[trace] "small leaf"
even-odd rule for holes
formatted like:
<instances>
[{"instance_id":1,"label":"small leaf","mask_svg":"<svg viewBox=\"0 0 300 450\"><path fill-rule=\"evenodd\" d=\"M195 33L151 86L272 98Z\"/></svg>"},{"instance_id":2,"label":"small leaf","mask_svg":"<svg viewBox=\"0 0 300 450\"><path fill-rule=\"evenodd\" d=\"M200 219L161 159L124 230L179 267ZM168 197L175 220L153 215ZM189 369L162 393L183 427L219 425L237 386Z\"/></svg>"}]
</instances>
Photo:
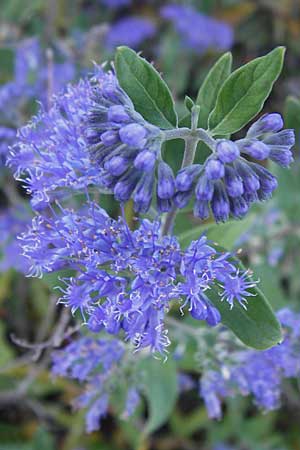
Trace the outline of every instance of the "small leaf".
<instances>
[{"instance_id":1,"label":"small leaf","mask_svg":"<svg viewBox=\"0 0 300 450\"><path fill-rule=\"evenodd\" d=\"M265 350L281 342L282 340L281 327L267 299L260 289L256 286L247 290L254 295L248 299L247 309L243 308L236 300L232 309L227 301L221 301L217 286L212 289L205 292L211 302L219 311L221 315L221 320L224 325L231 329L236 336L247 346L260 350ZM243 272L245 269L237 259L236 261Z\"/></svg>"},{"instance_id":2,"label":"small leaf","mask_svg":"<svg viewBox=\"0 0 300 450\"><path fill-rule=\"evenodd\" d=\"M194 101L188 96L186 95L184 100L184 104L187 110L191 112L192 109L194 105Z\"/></svg>"},{"instance_id":3,"label":"small leaf","mask_svg":"<svg viewBox=\"0 0 300 450\"><path fill-rule=\"evenodd\" d=\"M209 117L209 127L214 135L224 135L233 133L239 130L261 111L265 101L270 93L274 83L277 79L282 69L285 50L284 47L278 47L265 56L257 58L233 72L225 82L220 90L215 107Z\"/></svg>"},{"instance_id":4,"label":"small leaf","mask_svg":"<svg viewBox=\"0 0 300 450\"><path fill-rule=\"evenodd\" d=\"M116 52L115 65L116 74L121 87L123 88L131 99L136 109L147 121L163 129L174 128L177 124L177 115L175 110L173 98L167 85L163 80L160 75L152 65L129 48L123 46L118 48Z\"/></svg>"},{"instance_id":5,"label":"small leaf","mask_svg":"<svg viewBox=\"0 0 300 450\"><path fill-rule=\"evenodd\" d=\"M155 359L152 356L143 360L139 365L139 369L142 370L146 396L148 401L149 409L149 417L144 430L146 434L150 434L164 424L168 419L171 414L176 402L178 393L176 366L173 360L169 359L164 363L163 361Z\"/></svg>"},{"instance_id":6,"label":"small leaf","mask_svg":"<svg viewBox=\"0 0 300 450\"><path fill-rule=\"evenodd\" d=\"M207 128L208 122L208 118L210 113L213 109L216 103L217 97L220 90L225 81L231 73L232 60L232 56L230 52L228 52L221 56L208 73L206 77L199 90L196 101L196 104L200 105L201 109L199 120L199 126L203 128Z\"/></svg>"}]
</instances>

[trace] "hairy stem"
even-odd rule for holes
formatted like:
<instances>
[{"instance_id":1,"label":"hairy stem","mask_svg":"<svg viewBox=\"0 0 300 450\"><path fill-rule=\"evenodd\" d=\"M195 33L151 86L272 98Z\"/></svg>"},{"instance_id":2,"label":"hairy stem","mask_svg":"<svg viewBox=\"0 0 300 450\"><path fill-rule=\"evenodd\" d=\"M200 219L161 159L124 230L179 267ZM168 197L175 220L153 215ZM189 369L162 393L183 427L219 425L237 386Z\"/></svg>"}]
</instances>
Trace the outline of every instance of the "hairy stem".
<instances>
[{"instance_id":1,"label":"hairy stem","mask_svg":"<svg viewBox=\"0 0 300 450\"><path fill-rule=\"evenodd\" d=\"M187 167L193 163L198 142L199 142L199 137L193 133L189 129L189 136L185 138L185 149L181 168ZM162 232L163 236L171 233L173 228L178 209L175 205L167 214L165 221L163 225Z\"/></svg>"}]
</instances>

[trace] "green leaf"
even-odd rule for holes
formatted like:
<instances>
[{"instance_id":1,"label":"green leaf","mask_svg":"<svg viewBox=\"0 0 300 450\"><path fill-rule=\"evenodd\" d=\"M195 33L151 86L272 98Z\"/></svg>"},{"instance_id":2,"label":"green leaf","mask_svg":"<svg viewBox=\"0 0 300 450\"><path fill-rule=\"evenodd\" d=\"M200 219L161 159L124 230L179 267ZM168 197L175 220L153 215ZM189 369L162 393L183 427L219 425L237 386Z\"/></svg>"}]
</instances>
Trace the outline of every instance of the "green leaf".
<instances>
[{"instance_id":1,"label":"green leaf","mask_svg":"<svg viewBox=\"0 0 300 450\"><path fill-rule=\"evenodd\" d=\"M272 307L276 310L286 307L286 296L281 285L281 280L280 269L276 266L271 266L266 260L265 262L261 262L254 265L253 268L256 273L259 274L259 285L261 289L269 300Z\"/></svg>"},{"instance_id":2,"label":"green leaf","mask_svg":"<svg viewBox=\"0 0 300 450\"><path fill-rule=\"evenodd\" d=\"M208 73L201 86L197 95L196 104L200 105L201 108L199 120L199 126L207 129L208 122L208 118L210 113L213 109L216 103L217 97L220 90L225 81L229 76L231 72L232 60L232 56L229 51L220 57Z\"/></svg>"},{"instance_id":3,"label":"green leaf","mask_svg":"<svg viewBox=\"0 0 300 450\"><path fill-rule=\"evenodd\" d=\"M144 431L146 434L150 434L164 424L168 419L171 414L176 402L178 394L177 378L176 371L176 366L173 360L169 359L165 362L155 359L152 356L143 360L139 365L139 369L142 370L145 392L149 407L149 416Z\"/></svg>"},{"instance_id":4,"label":"green leaf","mask_svg":"<svg viewBox=\"0 0 300 450\"><path fill-rule=\"evenodd\" d=\"M215 107L209 117L209 127L214 135L224 135L233 133L239 130L261 111L265 101L270 93L274 83L277 79L282 69L285 50L285 47L278 47L265 56L257 58L233 72L225 82L220 90Z\"/></svg>"},{"instance_id":5,"label":"green leaf","mask_svg":"<svg viewBox=\"0 0 300 450\"><path fill-rule=\"evenodd\" d=\"M211 241L217 242L220 246L224 247L229 250L231 250L239 237L249 229L253 222L255 218L255 214L250 214L242 220L232 220L227 222L223 224L202 224L187 230L187 231L178 236L180 242L183 247L188 246L192 240L198 239L204 231L206 235Z\"/></svg>"},{"instance_id":6,"label":"green leaf","mask_svg":"<svg viewBox=\"0 0 300 450\"><path fill-rule=\"evenodd\" d=\"M126 92L131 99L137 111L149 122L163 129L173 128L177 126L177 115L175 110L173 98L167 85L163 80L160 75L152 65L128 47L122 46L116 50L115 64L115 68L118 80L121 86Z\"/></svg>"},{"instance_id":7,"label":"green leaf","mask_svg":"<svg viewBox=\"0 0 300 450\"><path fill-rule=\"evenodd\" d=\"M281 327L267 299L260 289L256 286L247 290L254 295L248 299L247 309L243 308L236 300L232 310L229 304L225 300L221 302L217 286L212 289L205 292L211 302L219 311L221 315L221 320L224 325L231 329L236 336L247 346L260 350L265 350L281 342L282 340ZM241 270L245 270L241 263L239 263Z\"/></svg>"},{"instance_id":8,"label":"green leaf","mask_svg":"<svg viewBox=\"0 0 300 450\"><path fill-rule=\"evenodd\" d=\"M191 112L192 109L194 105L194 101L188 96L186 95L184 100L184 104L187 110Z\"/></svg>"}]
</instances>

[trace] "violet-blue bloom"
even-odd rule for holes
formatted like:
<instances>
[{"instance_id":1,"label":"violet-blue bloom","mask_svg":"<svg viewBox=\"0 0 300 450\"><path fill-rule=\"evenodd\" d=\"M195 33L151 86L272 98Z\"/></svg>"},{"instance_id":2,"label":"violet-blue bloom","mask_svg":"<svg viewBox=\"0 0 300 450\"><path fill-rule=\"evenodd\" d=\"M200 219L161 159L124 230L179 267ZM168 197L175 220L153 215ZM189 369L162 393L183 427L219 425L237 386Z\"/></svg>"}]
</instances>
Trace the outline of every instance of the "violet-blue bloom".
<instances>
[{"instance_id":1,"label":"violet-blue bloom","mask_svg":"<svg viewBox=\"0 0 300 450\"><path fill-rule=\"evenodd\" d=\"M11 149L8 164L14 171L17 179L25 174L24 183L27 191L31 196L32 207L39 209L47 206L50 202L67 194L71 191L82 190L93 184L100 185L100 176L99 169L92 165L87 151L84 136L85 127L83 122L93 104L92 95L92 86L89 81L83 80L75 87L69 86L64 94L54 100L52 108L48 111L43 106L38 114L30 123L19 130L18 135L18 143Z\"/></svg>"},{"instance_id":2,"label":"violet-blue bloom","mask_svg":"<svg viewBox=\"0 0 300 450\"><path fill-rule=\"evenodd\" d=\"M126 340L131 341L136 348L150 347L151 351L164 353L169 344L168 332L165 326L165 317L175 299L181 311L188 310L195 319L204 320L213 327L220 321L220 314L210 302L206 292L211 288L218 289L221 297L232 305L235 299L243 305L248 297L247 289L254 283L244 283L244 277L230 260L230 254L218 254L203 235L198 241L193 241L183 253L175 236L161 236L161 227L159 222L141 221L139 228L131 232L123 219L113 220L96 204L92 202L81 211L76 212L62 207L54 216L35 216L31 230L22 234L22 243L24 252L31 262L30 275L40 276L44 273L68 268L74 270L74 277L64 278L65 286L62 290L61 302L70 307L72 312L79 310L87 322L90 329L96 333L102 329L111 334L117 334L123 330Z\"/></svg>"}]
</instances>

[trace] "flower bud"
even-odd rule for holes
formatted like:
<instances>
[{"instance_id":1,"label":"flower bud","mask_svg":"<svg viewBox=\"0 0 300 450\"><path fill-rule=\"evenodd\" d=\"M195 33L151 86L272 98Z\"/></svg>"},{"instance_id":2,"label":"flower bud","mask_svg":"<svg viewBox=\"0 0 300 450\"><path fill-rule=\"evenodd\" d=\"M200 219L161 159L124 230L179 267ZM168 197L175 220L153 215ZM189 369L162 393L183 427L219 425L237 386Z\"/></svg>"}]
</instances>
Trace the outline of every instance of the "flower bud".
<instances>
[{"instance_id":1,"label":"flower bud","mask_svg":"<svg viewBox=\"0 0 300 450\"><path fill-rule=\"evenodd\" d=\"M172 201L169 199L161 199L158 195L157 197L157 208L160 213L165 213L170 211L172 207Z\"/></svg>"},{"instance_id":2,"label":"flower bud","mask_svg":"<svg viewBox=\"0 0 300 450\"><path fill-rule=\"evenodd\" d=\"M101 140L105 146L110 146L116 144L119 140L118 134L116 132L112 130L109 130L101 134Z\"/></svg>"},{"instance_id":3,"label":"flower bud","mask_svg":"<svg viewBox=\"0 0 300 450\"><path fill-rule=\"evenodd\" d=\"M158 170L157 191L157 195L162 199L168 199L172 198L175 192L175 183L174 176L172 170L169 165L164 162L160 162L158 166Z\"/></svg>"},{"instance_id":4,"label":"flower bud","mask_svg":"<svg viewBox=\"0 0 300 450\"><path fill-rule=\"evenodd\" d=\"M210 305L208 305L207 312L206 321L208 325L212 326L216 326L221 320L221 316L218 310L214 307Z\"/></svg>"},{"instance_id":5,"label":"flower bud","mask_svg":"<svg viewBox=\"0 0 300 450\"><path fill-rule=\"evenodd\" d=\"M267 136L262 141L268 145L285 146L291 147L295 145L295 134L294 130L290 129L286 129L279 132L278 133Z\"/></svg>"},{"instance_id":6,"label":"flower bud","mask_svg":"<svg viewBox=\"0 0 300 450\"><path fill-rule=\"evenodd\" d=\"M225 180L226 190L229 196L232 197L238 197L242 195L244 191L243 183L242 179L236 172L232 167L228 166L225 169Z\"/></svg>"},{"instance_id":7,"label":"flower bud","mask_svg":"<svg viewBox=\"0 0 300 450\"><path fill-rule=\"evenodd\" d=\"M194 215L202 220L204 220L208 218L210 214L209 210L209 206L208 201L198 200L196 200L193 211Z\"/></svg>"},{"instance_id":8,"label":"flower bud","mask_svg":"<svg viewBox=\"0 0 300 450\"><path fill-rule=\"evenodd\" d=\"M283 127L283 120L280 114L276 113L272 113L270 114L266 114L264 115L253 124L249 129L247 133L247 137L255 137L259 136L264 133L270 132L274 132L275 133L282 129Z\"/></svg>"},{"instance_id":9,"label":"flower bud","mask_svg":"<svg viewBox=\"0 0 300 450\"><path fill-rule=\"evenodd\" d=\"M129 174L123 176L120 181L117 182L114 189L114 195L117 201L124 202L128 201L137 183L139 177L137 171L132 170Z\"/></svg>"},{"instance_id":10,"label":"flower bud","mask_svg":"<svg viewBox=\"0 0 300 450\"><path fill-rule=\"evenodd\" d=\"M143 176L139 181L135 189L133 194L134 206L134 210L138 213L146 213L150 206L152 198L153 187L154 183L154 176L153 171L152 173L148 173Z\"/></svg>"},{"instance_id":11,"label":"flower bud","mask_svg":"<svg viewBox=\"0 0 300 450\"><path fill-rule=\"evenodd\" d=\"M210 201L212 199L213 193L213 183L209 180L205 174L202 174L200 177L195 189L195 194L197 199L200 200Z\"/></svg>"},{"instance_id":12,"label":"flower bud","mask_svg":"<svg viewBox=\"0 0 300 450\"><path fill-rule=\"evenodd\" d=\"M176 185L177 190L182 192L189 191L192 187L193 183L195 179L199 174L202 166L198 164L195 164L182 169L178 172L175 183Z\"/></svg>"},{"instance_id":13,"label":"flower bud","mask_svg":"<svg viewBox=\"0 0 300 450\"><path fill-rule=\"evenodd\" d=\"M142 152L138 153L134 161L134 165L136 169L141 170L147 172L149 172L153 170L155 165L156 157L155 153L151 151L147 150L143 150Z\"/></svg>"},{"instance_id":14,"label":"flower bud","mask_svg":"<svg viewBox=\"0 0 300 450\"><path fill-rule=\"evenodd\" d=\"M270 150L269 146L258 140L253 140L249 141L245 141L241 148L241 151L254 158L258 160L263 160L268 158L269 156Z\"/></svg>"},{"instance_id":15,"label":"flower bud","mask_svg":"<svg viewBox=\"0 0 300 450\"><path fill-rule=\"evenodd\" d=\"M119 130L119 135L122 142L127 145L131 147L137 148L141 148L145 145L147 132L145 128L141 125L136 123L134 123L126 125Z\"/></svg>"},{"instance_id":16,"label":"flower bud","mask_svg":"<svg viewBox=\"0 0 300 450\"><path fill-rule=\"evenodd\" d=\"M108 121L113 122L118 122L116 123L128 122L130 119L129 115L126 113L125 108L121 105L114 105L109 108L107 113Z\"/></svg>"},{"instance_id":17,"label":"flower bud","mask_svg":"<svg viewBox=\"0 0 300 450\"><path fill-rule=\"evenodd\" d=\"M216 151L218 156L218 158L221 162L226 163L230 163L237 159L240 155L240 152L238 146L232 141L224 139L217 141Z\"/></svg>"},{"instance_id":18,"label":"flower bud","mask_svg":"<svg viewBox=\"0 0 300 450\"><path fill-rule=\"evenodd\" d=\"M230 210L233 217L238 218L243 218L247 213L249 209L249 205L245 199L241 195L240 197L230 198Z\"/></svg>"},{"instance_id":19,"label":"flower bud","mask_svg":"<svg viewBox=\"0 0 300 450\"><path fill-rule=\"evenodd\" d=\"M105 171L106 169L111 175L115 176L119 176L124 173L127 169L129 165L129 161L125 158L121 156L115 156L111 158L104 164Z\"/></svg>"},{"instance_id":20,"label":"flower bud","mask_svg":"<svg viewBox=\"0 0 300 450\"><path fill-rule=\"evenodd\" d=\"M279 146L270 146L271 150L269 155L270 159L279 165L283 167L288 167L293 161L294 160L292 152L289 149L289 147Z\"/></svg>"},{"instance_id":21,"label":"flower bud","mask_svg":"<svg viewBox=\"0 0 300 450\"><path fill-rule=\"evenodd\" d=\"M174 202L177 207L181 209L187 206L193 194L193 190L189 190L191 191L177 192L174 197Z\"/></svg>"},{"instance_id":22,"label":"flower bud","mask_svg":"<svg viewBox=\"0 0 300 450\"><path fill-rule=\"evenodd\" d=\"M225 172L223 163L217 159L209 159L206 164L205 167L205 172L209 180L217 180L223 177Z\"/></svg>"},{"instance_id":23,"label":"flower bud","mask_svg":"<svg viewBox=\"0 0 300 450\"><path fill-rule=\"evenodd\" d=\"M255 172L253 170L248 162L237 161L235 164L235 167L239 176L241 177L243 182L244 190L247 193L251 193L255 192L259 189L260 185L259 178Z\"/></svg>"},{"instance_id":24,"label":"flower bud","mask_svg":"<svg viewBox=\"0 0 300 450\"><path fill-rule=\"evenodd\" d=\"M212 211L214 215L216 222L224 222L228 220L230 209L229 201L223 184L221 183L223 182L216 182L215 184L213 197L211 203Z\"/></svg>"}]
</instances>

